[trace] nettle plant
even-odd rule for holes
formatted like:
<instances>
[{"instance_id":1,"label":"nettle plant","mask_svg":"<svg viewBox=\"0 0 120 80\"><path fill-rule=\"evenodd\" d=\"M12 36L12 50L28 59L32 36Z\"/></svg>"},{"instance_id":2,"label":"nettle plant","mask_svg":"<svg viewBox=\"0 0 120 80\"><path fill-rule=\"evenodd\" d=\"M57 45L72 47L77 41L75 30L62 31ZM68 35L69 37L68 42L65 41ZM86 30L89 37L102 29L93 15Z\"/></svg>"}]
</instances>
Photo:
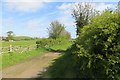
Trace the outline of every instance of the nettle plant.
<instances>
[{"instance_id":1,"label":"nettle plant","mask_svg":"<svg viewBox=\"0 0 120 80\"><path fill-rule=\"evenodd\" d=\"M75 58L77 67L76 69L78 72L78 77L91 78L109 78L120 79L120 16L119 16L117 11L109 11L107 10L103 12L103 13L96 16L90 19L91 23L88 25L83 27L81 30L80 36L77 39L75 43L73 48L77 48L75 50L73 49L72 53L76 56L74 56Z\"/></svg>"}]
</instances>

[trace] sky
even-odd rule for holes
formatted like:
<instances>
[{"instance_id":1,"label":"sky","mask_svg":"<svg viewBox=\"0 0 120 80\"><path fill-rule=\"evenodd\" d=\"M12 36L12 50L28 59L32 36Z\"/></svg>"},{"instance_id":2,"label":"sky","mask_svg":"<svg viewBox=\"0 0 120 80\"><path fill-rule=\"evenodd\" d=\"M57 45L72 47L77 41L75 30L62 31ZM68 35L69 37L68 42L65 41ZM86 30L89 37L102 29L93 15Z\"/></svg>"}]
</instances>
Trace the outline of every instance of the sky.
<instances>
[{"instance_id":1,"label":"sky","mask_svg":"<svg viewBox=\"0 0 120 80\"><path fill-rule=\"evenodd\" d=\"M48 28L50 27L50 23L53 21L57 20L61 23L65 25L65 29L71 34L72 38L75 38L76 36L76 32L75 21L71 14L72 14L72 10L71 10L74 5L78 3L77 1L73 0L69 1L69 2L66 0L67 1L53 0L55 1L51 0L3 0L2 2L1 0L0 10L3 10L0 13L0 27L1 25L0 33L1 31L0 36L6 36L6 32L11 31L13 31L16 36L25 36L38 37L42 38L44 37L48 37ZM92 0L92 6L97 10L102 11L107 8L107 7L111 9L115 9L117 4L119 0L106 0L106 2L103 0L96 0L94 1ZM81 0L80 2L84 2L85 1L87 2L87 0Z\"/></svg>"}]
</instances>

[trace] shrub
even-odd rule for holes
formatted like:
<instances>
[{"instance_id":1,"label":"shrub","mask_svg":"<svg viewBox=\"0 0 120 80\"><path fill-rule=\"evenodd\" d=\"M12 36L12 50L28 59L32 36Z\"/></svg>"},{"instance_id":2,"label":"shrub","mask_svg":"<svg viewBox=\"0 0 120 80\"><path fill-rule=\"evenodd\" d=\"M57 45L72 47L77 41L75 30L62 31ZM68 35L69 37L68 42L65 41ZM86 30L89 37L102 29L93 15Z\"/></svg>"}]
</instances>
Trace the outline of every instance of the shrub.
<instances>
[{"instance_id":1,"label":"shrub","mask_svg":"<svg viewBox=\"0 0 120 80\"><path fill-rule=\"evenodd\" d=\"M75 43L65 52L67 53L58 58L48 70L48 72L52 78L81 78L81 79L83 78L87 80L94 80L92 79L99 80L107 80L105 79L112 80L119 80L120 78L120 39L120 19L116 11L112 12L108 11L106 11L101 14L96 16L93 18L91 18L91 23L88 25L83 27L80 32L81 32L79 37L74 41Z\"/></svg>"},{"instance_id":2,"label":"shrub","mask_svg":"<svg viewBox=\"0 0 120 80\"><path fill-rule=\"evenodd\" d=\"M99 15L95 16L97 17L91 18L91 23L88 25L82 28L81 31L80 35L77 39L75 43L71 48L70 51L71 49L72 54L74 54L76 66L76 72L77 77L84 78L110 78L119 79L120 77L120 42L120 19L118 14L116 11L112 12L108 11L106 11Z\"/></svg>"},{"instance_id":3,"label":"shrub","mask_svg":"<svg viewBox=\"0 0 120 80\"><path fill-rule=\"evenodd\" d=\"M67 41L69 40L62 38L55 39L49 38L43 38L43 39L36 41L37 47L37 48L42 47L50 47L50 46L62 44L66 42Z\"/></svg>"}]
</instances>

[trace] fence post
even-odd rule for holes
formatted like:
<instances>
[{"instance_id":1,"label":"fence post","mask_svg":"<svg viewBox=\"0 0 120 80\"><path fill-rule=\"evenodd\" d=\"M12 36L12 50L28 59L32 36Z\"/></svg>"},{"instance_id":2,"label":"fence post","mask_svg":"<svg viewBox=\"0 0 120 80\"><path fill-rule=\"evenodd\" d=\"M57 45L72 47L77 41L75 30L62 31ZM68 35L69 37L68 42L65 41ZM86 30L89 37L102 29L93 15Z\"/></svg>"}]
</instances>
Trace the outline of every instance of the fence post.
<instances>
[{"instance_id":1,"label":"fence post","mask_svg":"<svg viewBox=\"0 0 120 80\"><path fill-rule=\"evenodd\" d=\"M36 48L39 48L39 46L40 45L36 44Z\"/></svg>"},{"instance_id":2,"label":"fence post","mask_svg":"<svg viewBox=\"0 0 120 80\"><path fill-rule=\"evenodd\" d=\"M13 50L12 49L12 45L10 45L9 48L9 52L10 54Z\"/></svg>"}]
</instances>

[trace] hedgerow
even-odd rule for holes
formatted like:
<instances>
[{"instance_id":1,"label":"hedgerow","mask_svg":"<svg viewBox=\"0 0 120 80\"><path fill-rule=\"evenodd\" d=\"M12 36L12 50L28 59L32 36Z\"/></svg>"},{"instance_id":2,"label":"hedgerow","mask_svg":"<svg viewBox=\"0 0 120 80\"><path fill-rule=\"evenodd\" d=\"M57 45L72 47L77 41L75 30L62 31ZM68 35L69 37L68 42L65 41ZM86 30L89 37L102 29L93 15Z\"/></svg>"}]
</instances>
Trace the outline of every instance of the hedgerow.
<instances>
[{"instance_id":1,"label":"hedgerow","mask_svg":"<svg viewBox=\"0 0 120 80\"><path fill-rule=\"evenodd\" d=\"M70 42L70 40L65 38L51 39L53 38L44 38L42 39L41 39L37 41L36 42L37 48L42 47L48 47L48 48L52 46L57 45L63 44L67 42Z\"/></svg>"},{"instance_id":2,"label":"hedgerow","mask_svg":"<svg viewBox=\"0 0 120 80\"><path fill-rule=\"evenodd\" d=\"M76 65L76 69L75 67L77 77L84 78L93 78L97 79L102 78L106 78L111 79L109 78L116 79L120 79L120 19L118 14L117 11L112 12L110 11L106 11L101 14L96 16L93 18L91 18L91 23L88 25L83 27L81 30L80 36L77 39L74 45L69 49L74 56L74 58Z\"/></svg>"},{"instance_id":3,"label":"hedgerow","mask_svg":"<svg viewBox=\"0 0 120 80\"><path fill-rule=\"evenodd\" d=\"M82 28L81 29L79 37L75 40L73 45L66 51L66 53L56 60L53 64L48 70L49 75L53 78L77 78L92 80L119 80L120 78L120 19L118 14L117 11L112 11L114 12L108 11L106 11L101 14L97 15L94 17L90 19L90 24L87 25Z\"/></svg>"}]
</instances>

